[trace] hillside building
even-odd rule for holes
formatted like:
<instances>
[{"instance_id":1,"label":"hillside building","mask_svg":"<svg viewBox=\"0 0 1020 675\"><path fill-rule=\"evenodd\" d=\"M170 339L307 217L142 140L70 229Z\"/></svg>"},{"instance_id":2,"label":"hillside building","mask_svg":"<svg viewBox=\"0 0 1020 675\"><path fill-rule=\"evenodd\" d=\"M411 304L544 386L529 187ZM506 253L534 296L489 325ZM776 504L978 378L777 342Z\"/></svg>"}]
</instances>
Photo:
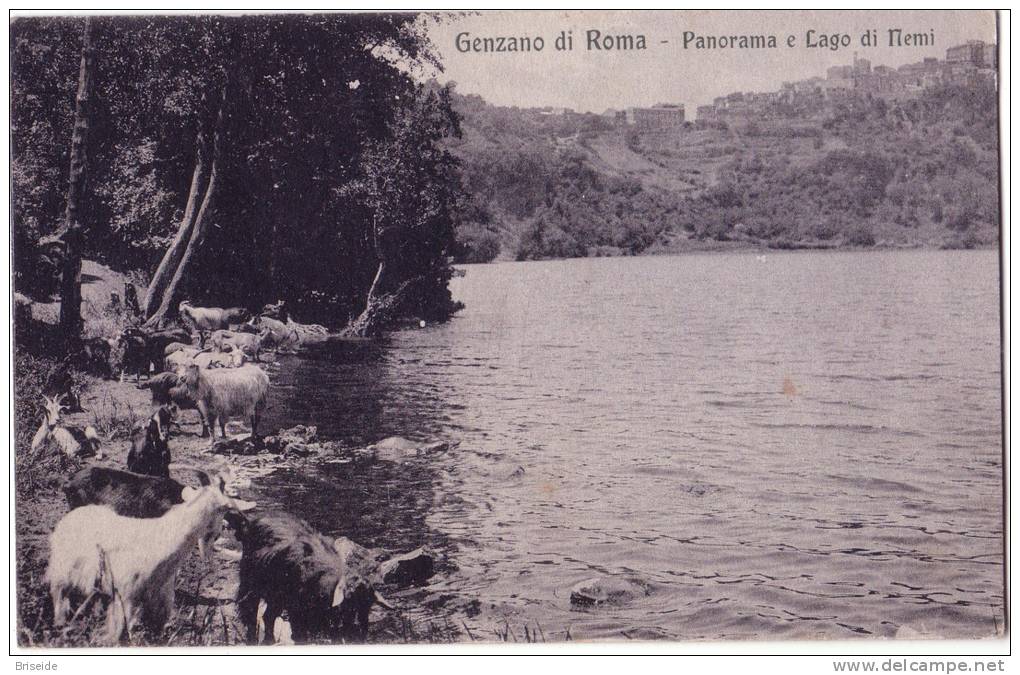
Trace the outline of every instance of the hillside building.
<instances>
[{"instance_id":1,"label":"hillside building","mask_svg":"<svg viewBox=\"0 0 1020 675\"><path fill-rule=\"evenodd\" d=\"M646 131L667 131L681 128L685 121L685 110L683 105L658 104L650 108L636 107L628 109L628 122L637 128Z\"/></svg>"}]
</instances>

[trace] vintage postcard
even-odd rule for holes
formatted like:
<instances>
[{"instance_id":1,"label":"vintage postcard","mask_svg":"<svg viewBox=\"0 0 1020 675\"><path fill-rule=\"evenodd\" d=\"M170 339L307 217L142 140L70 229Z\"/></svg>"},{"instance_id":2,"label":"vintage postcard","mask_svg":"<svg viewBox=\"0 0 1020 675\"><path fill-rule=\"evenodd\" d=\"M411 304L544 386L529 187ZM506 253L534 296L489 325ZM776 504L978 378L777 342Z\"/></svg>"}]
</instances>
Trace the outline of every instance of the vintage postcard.
<instances>
[{"instance_id":1,"label":"vintage postcard","mask_svg":"<svg viewBox=\"0 0 1020 675\"><path fill-rule=\"evenodd\" d=\"M9 25L14 354L15 648L207 647L674 641L997 639L1005 636L1003 350L1000 328L1000 17L995 11L507 11L501 12L13 15Z\"/></svg>"}]
</instances>

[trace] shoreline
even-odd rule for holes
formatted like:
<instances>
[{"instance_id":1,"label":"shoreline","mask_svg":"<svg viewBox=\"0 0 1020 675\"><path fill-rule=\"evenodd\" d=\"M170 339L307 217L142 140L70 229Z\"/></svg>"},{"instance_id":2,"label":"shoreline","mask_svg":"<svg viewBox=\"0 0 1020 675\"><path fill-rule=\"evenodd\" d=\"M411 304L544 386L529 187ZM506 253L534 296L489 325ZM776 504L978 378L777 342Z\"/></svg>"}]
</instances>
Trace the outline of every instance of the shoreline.
<instances>
[{"instance_id":1,"label":"shoreline","mask_svg":"<svg viewBox=\"0 0 1020 675\"><path fill-rule=\"evenodd\" d=\"M696 245L688 247L665 248L645 251L639 254L597 255L570 257L555 257L518 260L512 257L499 257L487 263L455 263L455 267L470 267L495 264L581 260L610 258L678 257L691 254L716 254L739 253L761 254L772 253L837 253L841 252L868 253L927 251L934 252L967 251L1001 251L1001 245L978 245L971 247L948 247L923 244L896 244L890 243L872 246L851 246L837 245L833 246L811 243L804 243L787 246L773 246L744 242L721 242L715 241L704 246Z\"/></svg>"},{"instance_id":2,"label":"shoreline","mask_svg":"<svg viewBox=\"0 0 1020 675\"><path fill-rule=\"evenodd\" d=\"M91 630L102 623L94 607L91 625L87 613L60 632L52 627L49 595L43 579L48 557L48 537L59 520L69 511L60 484L28 491L15 491L17 587L17 642L23 647L97 647ZM244 646L244 630L234 611L240 560L240 545L226 526L206 561L193 551L180 570L177 587L176 616L168 625L161 641L147 643L140 630L132 635L130 646ZM221 454L213 451L208 437L201 437L197 411L180 411L170 438L171 459L170 476L181 483L197 485L195 471L217 472L225 477L228 493L259 503L259 491L252 484L280 469L301 469L317 462L345 462L372 450L364 448L349 448L337 442L311 442L299 448L282 442L275 452L262 448L255 454ZM135 381L97 380L81 396L83 412L66 415L67 423L103 426L103 459L90 459L81 466L103 466L124 470L130 443L126 422L144 418L152 408L149 391L137 389ZM448 642L465 640L459 629L439 626L416 611L420 606L421 587L397 588L386 585L379 587L396 610L373 609L368 643L404 643L422 640ZM247 428L234 421L227 425L229 447L242 446L249 435ZM281 438L289 430L281 429L276 436ZM61 483L74 473L68 470Z\"/></svg>"}]
</instances>

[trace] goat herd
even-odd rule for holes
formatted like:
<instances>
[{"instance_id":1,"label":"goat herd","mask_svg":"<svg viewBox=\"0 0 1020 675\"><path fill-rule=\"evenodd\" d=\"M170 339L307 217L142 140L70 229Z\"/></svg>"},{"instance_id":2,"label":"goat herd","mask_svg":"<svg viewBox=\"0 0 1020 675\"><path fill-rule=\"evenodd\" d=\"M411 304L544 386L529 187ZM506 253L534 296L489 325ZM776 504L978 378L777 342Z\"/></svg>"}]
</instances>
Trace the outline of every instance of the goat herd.
<instances>
[{"instance_id":1,"label":"goat herd","mask_svg":"<svg viewBox=\"0 0 1020 675\"><path fill-rule=\"evenodd\" d=\"M365 640L372 605L389 606L374 588L389 574L382 557L346 539L329 540L305 522L284 512L251 512L255 505L227 492L228 481L221 475L197 471L194 486L170 478L169 428L178 409L196 409L202 418L203 432L214 439L217 419L223 436L227 418L242 416L250 421L253 436L270 383L266 373L256 364L262 348L293 349L301 339L289 319L265 315L249 319L245 310L195 307L184 301L180 307L181 316L197 333L194 340L186 328L151 331L129 327L119 338L124 353L121 379L129 372L151 390L156 412L134 427L125 470L96 465L86 466L72 476L63 489L71 510L59 520L52 533L46 574L56 628L72 620L72 602L82 608L94 599L106 599L105 640L114 645L128 639L140 623L152 640L159 641L174 612L176 580L183 564L195 546L206 561L226 522L242 546L236 608L248 644L272 643L276 620L286 613L294 642ZM79 429L59 423L63 399L45 399L45 418L31 445L34 452L47 443L66 456L102 456L100 438L93 427Z\"/></svg>"}]
</instances>

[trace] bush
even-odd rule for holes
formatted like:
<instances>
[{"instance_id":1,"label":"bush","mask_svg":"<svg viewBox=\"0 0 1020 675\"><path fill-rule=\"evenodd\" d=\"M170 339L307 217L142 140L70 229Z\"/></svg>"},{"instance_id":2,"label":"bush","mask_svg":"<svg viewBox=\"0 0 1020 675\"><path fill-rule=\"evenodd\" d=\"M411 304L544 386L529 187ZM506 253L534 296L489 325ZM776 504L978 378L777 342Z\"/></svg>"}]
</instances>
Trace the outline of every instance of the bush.
<instances>
[{"instance_id":1,"label":"bush","mask_svg":"<svg viewBox=\"0 0 1020 675\"><path fill-rule=\"evenodd\" d=\"M972 249L980 246L982 242L976 233L972 231L955 233L944 240L941 246L942 249Z\"/></svg>"},{"instance_id":2,"label":"bush","mask_svg":"<svg viewBox=\"0 0 1020 675\"><path fill-rule=\"evenodd\" d=\"M852 228L847 235L847 242L853 246L868 247L874 246L876 242L871 226L867 224L861 224Z\"/></svg>"},{"instance_id":3,"label":"bush","mask_svg":"<svg viewBox=\"0 0 1020 675\"><path fill-rule=\"evenodd\" d=\"M466 229L458 233L461 249L457 258L457 262L464 263L489 263L497 257L501 249L501 242L496 232L478 227Z\"/></svg>"}]
</instances>

